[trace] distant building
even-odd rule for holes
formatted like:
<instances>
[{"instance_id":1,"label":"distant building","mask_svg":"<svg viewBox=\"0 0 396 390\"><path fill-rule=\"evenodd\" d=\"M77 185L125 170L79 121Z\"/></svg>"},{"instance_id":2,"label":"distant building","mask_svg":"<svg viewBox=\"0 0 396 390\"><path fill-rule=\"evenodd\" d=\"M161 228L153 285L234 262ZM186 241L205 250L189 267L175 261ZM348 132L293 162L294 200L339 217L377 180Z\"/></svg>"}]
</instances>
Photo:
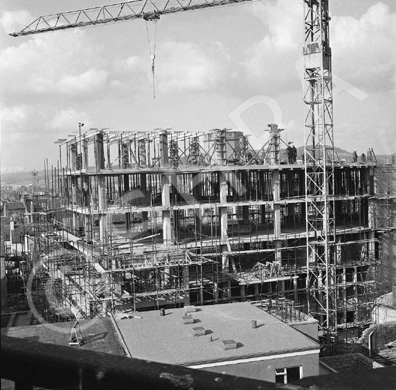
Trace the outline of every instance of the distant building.
<instances>
[{"instance_id":1,"label":"distant building","mask_svg":"<svg viewBox=\"0 0 396 390\"><path fill-rule=\"evenodd\" d=\"M396 285L395 285L392 292L383 295L376 299L374 308L372 312L372 318L374 323L379 324L390 322L396 322Z\"/></svg>"},{"instance_id":2,"label":"distant building","mask_svg":"<svg viewBox=\"0 0 396 390\"><path fill-rule=\"evenodd\" d=\"M163 311L140 312L138 317L130 318L126 315L118 315L116 321L132 357L165 363L176 364L193 368L279 383L287 383L305 377L319 375L319 344L312 338L251 303L245 302L219 305L166 310L165 316ZM311 319L303 322L306 333L317 334L318 324L316 320Z\"/></svg>"}]
</instances>

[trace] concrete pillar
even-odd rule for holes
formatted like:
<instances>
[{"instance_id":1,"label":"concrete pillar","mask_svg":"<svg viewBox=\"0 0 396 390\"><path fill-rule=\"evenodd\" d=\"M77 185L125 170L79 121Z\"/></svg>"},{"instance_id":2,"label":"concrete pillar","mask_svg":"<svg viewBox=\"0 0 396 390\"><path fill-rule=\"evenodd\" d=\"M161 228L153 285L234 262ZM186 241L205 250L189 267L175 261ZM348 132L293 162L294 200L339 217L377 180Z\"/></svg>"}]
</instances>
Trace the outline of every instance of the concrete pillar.
<instances>
[{"instance_id":1,"label":"concrete pillar","mask_svg":"<svg viewBox=\"0 0 396 390\"><path fill-rule=\"evenodd\" d=\"M183 269L183 287L184 289L188 289L189 287L189 268L188 266L184 266ZM185 290L185 294L184 303L185 305L189 305L190 304L190 300L189 291L187 290Z\"/></svg>"},{"instance_id":2,"label":"concrete pillar","mask_svg":"<svg viewBox=\"0 0 396 390\"><path fill-rule=\"evenodd\" d=\"M162 199L162 213L163 235L163 243L167 246L172 244L171 229L170 203L170 195L169 191L170 187L169 178L167 175L163 174L161 177Z\"/></svg>"},{"instance_id":3,"label":"concrete pillar","mask_svg":"<svg viewBox=\"0 0 396 390\"><path fill-rule=\"evenodd\" d=\"M369 232L368 235L368 237L370 240L368 244L368 255L369 259L374 260L375 258L375 232Z\"/></svg>"},{"instance_id":4,"label":"concrete pillar","mask_svg":"<svg viewBox=\"0 0 396 390\"><path fill-rule=\"evenodd\" d=\"M160 165L163 169L165 167L169 167L168 150L168 136L166 131L165 130L160 133L159 140L160 161Z\"/></svg>"},{"instance_id":5,"label":"concrete pillar","mask_svg":"<svg viewBox=\"0 0 396 390\"><path fill-rule=\"evenodd\" d=\"M148 212L146 211L144 211L141 213L142 217L142 225L141 227L143 232L148 232L149 227L148 224Z\"/></svg>"},{"instance_id":6,"label":"concrete pillar","mask_svg":"<svg viewBox=\"0 0 396 390\"><path fill-rule=\"evenodd\" d=\"M200 305L202 306L204 303L203 286L201 286L199 291L199 295Z\"/></svg>"},{"instance_id":7,"label":"concrete pillar","mask_svg":"<svg viewBox=\"0 0 396 390\"><path fill-rule=\"evenodd\" d=\"M242 208L243 224L248 225L250 223L249 214L249 206L243 206Z\"/></svg>"},{"instance_id":8,"label":"concrete pillar","mask_svg":"<svg viewBox=\"0 0 396 390\"><path fill-rule=\"evenodd\" d=\"M94 154L95 158L95 163L96 171L99 172L100 170L105 168L104 147L104 136L102 132L100 132L100 133L96 135L95 140ZM107 162L110 163L110 161Z\"/></svg>"},{"instance_id":9,"label":"concrete pillar","mask_svg":"<svg viewBox=\"0 0 396 390\"><path fill-rule=\"evenodd\" d=\"M139 165L142 167L146 167L146 139L139 139L138 142L138 157Z\"/></svg>"},{"instance_id":10,"label":"concrete pillar","mask_svg":"<svg viewBox=\"0 0 396 390\"><path fill-rule=\"evenodd\" d=\"M293 277L293 281L294 297L293 299L296 305L298 302L298 284L296 276L294 279Z\"/></svg>"},{"instance_id":11,"label":"concrete pillar","mask_svg":"<svg viewBox=\"0 0 396 390\"><path fill-rule=\"evenodd\" d=\"M152 194L147 190L147 175L145 174L140 174L140 185L142 193L146 196L146 200L145 203L149 205L151 204L150 199ZM141 227L143 232L147 232L149 227L148 226L148 212L144 210L141 214L142 218L142 225ZM139 145L140 145L142 141L145 146L144 142L146 141L142 140L139 140ZM144 151L145 153L145 148Z\"/></svg>"},{"instance_id":12,"label":"concrete pillar","mask_svg":"<svg viewBox=\"0 0 396 390\"><path fill-rule=\"evenodd\" d=\"M200 190L201 192L201 180L200 175L197 173L192 175L192 182L193 190L192 188L193 195L193 199L194 203L199 203L200 199L201 199L201 195ZM194 210L195 214L195 228L197 232L201 232L201 226L202 210L200 209L196 209Z\"/></svg>"},{"instance_id":13,"label":"concrete pillar","mask_svg":"<svg viewBox=\"0 0 396 390\"><path fill-rule=\"evenodd\" d=\"M84 134L83 147L83 168L87 170L89 168L88 157L88 143L86 139L85 141L85 136Z\"/></svg>"},{"instance_id":14,"label":"concrete pillar","mask_svg":"<svg viewBox=\"0 0 396 390\"><path fill-rule=\"evenodd\" d=\"M92 239L91 219L92 218L88 217L90 216L85 214L84 217L84 231L86 240L91 241Z\"/></svg>"},{"instance_id":15,"label":"concrete pillar","mask_svg":"<svg viewBox=\"0 0 396 390\"><path fill-rule=\"evenodd\" d=\"M214 283L213 288L213 297L214 303L218 303L219 294L218 293L218 284L216 283ZM396 286L395 288L395 296L396 294Z\"/></svg>"},{"instance_id":16,"label":"concrete pillar","mask_svg":"<svg viewBox=\"0 0 396 390\"><path fill-rule=\"evenodd\" d=\"M266 210L266 206L264 205L262 205L260 206L261 210L261 222L262 224L266 223L266 218L265 214Z\"/></svg>"},{"instance_id":17,"label":"concrete pillar","mask_svg":"<svg viewBox=\"0 0 396 390\"><path fill-rule=\"evenodd\" d=\"M228 229L227 212L228 210L226 205L219 207L220 219L220 229L221 243L222 253L228 249L227 243L228 245ZM228 188L227 183L226 176L224 172L220 172L219 178L220 184L220 202L222 205L227 203L227 198ZM229 267L229 256L222 254L222 270L228 273Z\"/></svg>"},{"instance_id":18,"label":"concrete pillar","mask_svg":"<svg viewBox=\"0 0 396 390\"><path fill-rule=\"evenodd\" d=\"M71 177L72 191L72 204L73 206L77 204L77 178L74 176Z\"/></svg>"},{"instance_id":19,"label":"concrete pillar","mask_svg":"<svg viewBox=\"0 0 396 390\"><path fill-rule=\"evenodd\" d=\"M376 228L375 211L375 201L371 199L368 199L368 226L370 229L374 229Z\"/></svg>"},{"instance_id":20,"label":"concrete pillar","mask_svg":"<svg viewBox=\"0 0 396 390\"><path fill-rule=\"evenodd\" d=\"M240 290L241 300L244 301L246 300L246 285L240 285Z\"/></svg>"},{"instance_id":21,"label":"concrete pillar","mask_svg":"<svg viewBox=\"0 0 396 390\"><path fill-rule=\"evenodd\" d=\"M107 242L108 226L107 206L106 195L106 185L104 176L98 175L98 197L99 225L99 233L100 239L103 243Z\"/></svg>"},{"instance_id":22,"label":"concrete pillar","mask_svg":"<svg viewBox=\"0 0 396 390\"><path fill-rule=\"evenodd\" d=\"M71 164L71 168L73 171L77 169L77 164L78 154L77 143L75 143L70 145Z\"/></svg>"},{"instance_id":23,"label":"concrete pillar","mask_svg":"<svg viewBox=\"0 0 396 390\"><path fill-rule=\"evenodd\" d=\"M280 198L280 174L278 170L274 170L273 173L273 183L274 215L274 233L275 237L280 237L281 233L281 214L280 210L281 210L279 202Z\"/></svg>"}]
</instances>

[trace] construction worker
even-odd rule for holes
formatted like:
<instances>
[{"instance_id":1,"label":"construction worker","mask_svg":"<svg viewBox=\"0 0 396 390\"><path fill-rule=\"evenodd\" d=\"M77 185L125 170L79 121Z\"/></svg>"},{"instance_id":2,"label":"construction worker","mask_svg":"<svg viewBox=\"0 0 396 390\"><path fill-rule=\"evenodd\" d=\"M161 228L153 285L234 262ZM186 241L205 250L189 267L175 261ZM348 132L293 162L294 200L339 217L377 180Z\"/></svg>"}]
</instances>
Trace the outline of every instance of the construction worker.
<instances>
[{"instance_id":1,"label":"construction worker","mask_svg":"<svg viewBox=\"0 0 396 390\"><path fill-rule=\"evenodd\" d=\"M294 165L297 161L297 150L295 146L293 145L292 144L293 159L293 161Z\"/></svg>"},{"instance_id":2,"label":"construction worker","mask_svg":"<svg viewBox=\"0 0 396 390\"><path fill-rule=\"evenodd\" d=\"M356 148L353 153L353 162L356 163L358 158L357 152Z\"/></svg>"},{"instance_id":3,"label":"construction worker","mask_svg":"<svg viewBox=\"0 0 396 390\"><path fill-rule=\"evenodd\" d=\"M287 150L288 162L289 164L293 164L293 151L292 142L289 142L288 145Z\"/></svg>"},{"instance_id":4,"label":"construction worker","mask_svg":"<svg viewBox=\"0 0 396 390\"><path fill-rule=\"evenodd\" d=\"M293 142L289 142L288 145L287 149L288 159L289 164L293 164L296 163L297 159L297 150L295 146L294 147Z\"/></svg>"}]
</instances>

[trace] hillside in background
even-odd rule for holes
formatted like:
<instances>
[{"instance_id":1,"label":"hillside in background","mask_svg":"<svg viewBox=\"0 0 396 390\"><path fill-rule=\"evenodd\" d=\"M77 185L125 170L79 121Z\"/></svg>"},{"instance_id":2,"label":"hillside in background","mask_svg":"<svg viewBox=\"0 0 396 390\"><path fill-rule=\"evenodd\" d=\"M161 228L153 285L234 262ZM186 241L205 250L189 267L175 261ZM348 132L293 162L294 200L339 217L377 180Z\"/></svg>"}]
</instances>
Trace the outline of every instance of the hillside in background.
<instances>
[{"instance_id":1,"label":"hillside in background","mask_svg":"<svg viewBox=\"0 0 396 390\"><path fill-rule=\"evenodd\" d=\"M36 185L41 186L45 186L45 177L44 170L40 171L36 171L38 175L34 176L32 175L31 171L16 172L6 173L1 173L1 183L8 185L21 185L28 186L33 183L34 178Z\"/></svg>"}]
</instances>

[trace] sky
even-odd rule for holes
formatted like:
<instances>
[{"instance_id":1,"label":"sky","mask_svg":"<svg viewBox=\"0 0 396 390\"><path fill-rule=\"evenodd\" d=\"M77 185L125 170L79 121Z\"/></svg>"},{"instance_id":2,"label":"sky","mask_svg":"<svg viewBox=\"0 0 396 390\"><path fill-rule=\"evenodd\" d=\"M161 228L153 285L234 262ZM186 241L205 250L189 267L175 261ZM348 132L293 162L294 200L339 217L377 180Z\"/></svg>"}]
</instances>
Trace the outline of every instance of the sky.
<instances>
[{"instance_id":1,"label":"sky","mask_svg":"<svg viewBox=\"0 0 396 390\"><path fill-rule=\"evenodd\" d=\"M159 128L188 131L206 131L216 128L238 128L250 133L255 147L268 139L267 124L275 122L285 129L282 137L298 146L304 144L304 113L302 75L303 22L302 0L264 0L205 10L165 15L156 23L136 20L14 38L7 33L20 30L39 16L101 5L114 2L102 0L39 0L3 0L0 8L1 172L43 169L45 158L52 166L57 164L59 149L54 142L78 131L78 122L85 123L84 129L105 128L117 131L150 131ZM362 154L372 147L377 155L396 153L396 4L395 0L330 0L330 40L333 56L334 132L335 145L349 151L355 149ZM150 55L156 35L154 98Z\"/></svg>"}]
</instances>

